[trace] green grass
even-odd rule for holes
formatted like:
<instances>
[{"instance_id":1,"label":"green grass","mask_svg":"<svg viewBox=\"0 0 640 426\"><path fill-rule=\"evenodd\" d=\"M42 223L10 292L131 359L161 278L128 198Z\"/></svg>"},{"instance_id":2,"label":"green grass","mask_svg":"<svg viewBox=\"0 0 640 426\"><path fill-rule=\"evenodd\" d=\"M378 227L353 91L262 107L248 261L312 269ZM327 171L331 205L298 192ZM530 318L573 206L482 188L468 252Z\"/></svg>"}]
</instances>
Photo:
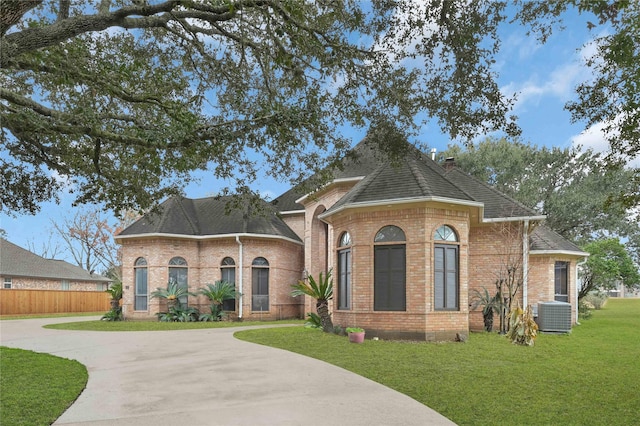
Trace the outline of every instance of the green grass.
<instances>
[{"instance_id":1,"label":"green grass","mask_svg":"<svg viewBox=\"0 0 640 426\"><path fill-rule=\"evenodd\" d=\"M99 321L84 321L45 325L44 328L68 330L97 331L160 331L177 330L198 329L219 328L261 325L304 324L302 320L261 321L248 321L236 322L232 321L210 322L171 322L149 321Z\"/></svg>"},{"instance_id":2,"label":"green grass","mask_svg":"<svg viewBox=\"0 0 640 426\"><path fill-rule=\"evenodd\" d=\"M612 299L603 310L594 312L593 318L574 328L570 335L540 334L534 347L515 346L498 334L473 333L467 343L415 343L366 340L362 345L350 344L346 338L300 327L241 331L235 334L240 339L284 349L326 361L393 388L436 410L460 425L500 424L509 425L623 425L640 424L640 299Z\"/></svg>"},{"instance_id":3,"label":"green grass","mask_svg":"<svg viewBox=\"0 0 640 426\"><path fill-rule=\"evenodd\" d=\"M0 422L4 425L50 425L73 403L86 386L88 376L86 368L79 362L50 355L23 350L4 347L0 347Z\"/></svg>"}]
</instances>

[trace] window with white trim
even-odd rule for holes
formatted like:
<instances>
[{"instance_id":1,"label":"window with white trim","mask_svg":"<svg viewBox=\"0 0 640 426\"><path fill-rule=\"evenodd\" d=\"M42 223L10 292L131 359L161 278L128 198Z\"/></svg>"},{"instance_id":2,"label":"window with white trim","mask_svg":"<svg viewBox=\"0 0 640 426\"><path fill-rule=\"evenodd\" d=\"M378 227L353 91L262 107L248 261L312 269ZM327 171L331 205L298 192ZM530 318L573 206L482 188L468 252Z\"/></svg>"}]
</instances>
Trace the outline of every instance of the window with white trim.
<instances>
[{"instance_id":1,"label":"window with white trim","mask_svg":"<svg viewBox=\"0 0 640 426\"><path fill-rule=\"evenodd\" d=\"M443 225L434 232L434 239L436 242L434 246L434 296L435 310L459 310L459 252L458 237L455 231L447 225Z\"/></svg>"},{"instance_id":2,"label":"window with white trim","mask_svg":"<svg viewBox=\"0 0 640 426\"><path fill-rule=\"evenodd\" d=\"M396 226L390 225L380 229L374 239L374 311L406 311L406 239L404 231Z\"/></svg>"},{"instance_id":3,"label":"window with white trim","mask_svg":"<svg viewBox=\"0 0 640 426\"><path fill-rule=\"evenodd\" d=\"M220 266L221 272L221 281L229 283L235 285L236 268L235 261L230 257L225 257L222 261ZM228 299L223 301L223 310L228 311L236 311L236 299Z\"/></svg>"},{"instance_id":4,"label":"window with white trim","mask_svg":"<svg viewBox=\"0 0 640 426\"><path fill-rule=\"evenodd\" d=\"M343 232L340 237L337 254L338 258L338 310L347 310L351 309L351 272L352 264L351 245L352 243L350 234L347 232Z\"/></svg>"}]
</instances>

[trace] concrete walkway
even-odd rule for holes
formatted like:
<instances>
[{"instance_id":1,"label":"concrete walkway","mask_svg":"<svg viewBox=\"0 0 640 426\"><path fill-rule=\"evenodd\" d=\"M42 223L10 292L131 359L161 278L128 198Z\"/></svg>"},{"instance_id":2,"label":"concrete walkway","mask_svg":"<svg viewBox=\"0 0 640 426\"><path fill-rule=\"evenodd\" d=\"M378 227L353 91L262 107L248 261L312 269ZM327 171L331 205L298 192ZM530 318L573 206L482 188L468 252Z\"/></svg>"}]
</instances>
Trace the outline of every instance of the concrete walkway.
<instances>
[{"instance_id":1,"label":"concrete walkway","mask_svg":"<svg viewBox=\"0 0 640 426\"><path fill-rule=\"evenodd\" d=\"M453 425L450 421L429 408L406 396L374 382L327 363L285 351L240 341L232 336L239 328L152 332L92 332L43 329L42 325L60 322L83 321L97 318L79 317L0 321L0 344L77 360L86 366L89 372L87 387L76 401L54 424L63 425L351 425Z\"/></svg>"}]
</instances>

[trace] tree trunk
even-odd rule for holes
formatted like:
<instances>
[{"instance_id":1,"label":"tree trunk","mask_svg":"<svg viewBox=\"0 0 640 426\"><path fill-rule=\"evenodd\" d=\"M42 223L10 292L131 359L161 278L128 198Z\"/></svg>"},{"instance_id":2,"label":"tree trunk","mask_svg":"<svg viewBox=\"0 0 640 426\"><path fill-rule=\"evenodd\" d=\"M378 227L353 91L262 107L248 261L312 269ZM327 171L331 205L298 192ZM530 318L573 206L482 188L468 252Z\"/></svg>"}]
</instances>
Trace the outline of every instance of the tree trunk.
<instances>
[{"instance_id":1,"label":"tree trunk","mask_svg":"<svg viewBox=\"0 0 640 426\"><path fill-rule=\"evenodd\" d=\"M25 13L39 5L44 0L0 0L0 36L4 36L9 28L19 22Z\"/></svg>"},{"instance_id":2,"label":"tree trunk","mask_svg":"<svg viewBox=\"0 0 640 426\"><path fill-rule=\"evenodd\" d=\"M318 301L316 305L317 312L321 320L322 326L324 332L333 332L334 327L333 326L331 316L329 312L328 305L328 301Z\"/></svg>"}]
</instances>

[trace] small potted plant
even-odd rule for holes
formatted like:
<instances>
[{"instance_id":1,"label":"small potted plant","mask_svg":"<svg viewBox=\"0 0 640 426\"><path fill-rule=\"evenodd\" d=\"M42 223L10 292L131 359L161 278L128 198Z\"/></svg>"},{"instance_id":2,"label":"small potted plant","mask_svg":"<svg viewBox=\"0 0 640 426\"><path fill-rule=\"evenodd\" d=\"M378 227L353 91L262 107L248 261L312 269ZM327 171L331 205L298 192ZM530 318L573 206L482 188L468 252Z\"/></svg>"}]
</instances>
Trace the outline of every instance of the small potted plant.
<instances>
[{"instance_id":1,"label":"small potted plant","mask_svg":"<svg viewBox=\"0 0 640 426\"><path fill-rule=\"evenodd\" d=\"M348 333L349 341L352 343L363 343L365 335L365 330L361 328L357 327L348 327L347 326L346 331Z\"/></svg>"}]
</instances>

